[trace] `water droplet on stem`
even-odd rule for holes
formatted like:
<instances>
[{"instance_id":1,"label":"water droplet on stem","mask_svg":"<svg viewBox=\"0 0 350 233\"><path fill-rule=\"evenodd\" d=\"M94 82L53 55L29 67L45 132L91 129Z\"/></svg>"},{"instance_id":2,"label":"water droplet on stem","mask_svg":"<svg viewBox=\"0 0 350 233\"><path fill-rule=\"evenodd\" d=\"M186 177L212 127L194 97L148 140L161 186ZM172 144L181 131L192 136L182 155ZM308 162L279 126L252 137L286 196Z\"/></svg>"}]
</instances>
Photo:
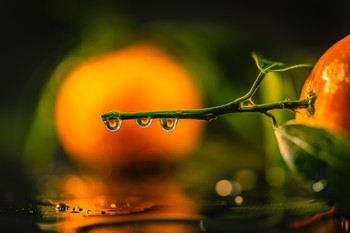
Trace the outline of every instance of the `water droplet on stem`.
<instances>
[{"instance_id":1,"label":"water droplet on stem","mask_svg":"<svg viewBox=\"0 0 350 233\"><path fill-rule=\"evenodd\" d=\"M152 119L150 118L139 118L141 119L137 119L136 121L138 125L142 128L145 128L151 125L152 121Z\"/></svg>"},{"instance_id":2,"label":"water droplet on stem","mask_svg":"<svg viewBox=\"0 0 350 233\"><path fill-rule=\"evenodd\" d=\"M178 122L178 119L176 118L162 118L164 119L160 119L160 123L162 128L166 131L169 132L174 130L175 129Z\"/></svg>"},{"instance_id":3,"label":"water droplet on stem","mask_svg":"<svg viewBox=\"0 0 350 233\"><path fill-rule=\"evenodd\" d=\"M120 129L122 122L122 120L116 119L111 119L104 121L105 125L106 125L107 129L113 132L118 131L116 130Z\"/></svg>"}]
</instances>

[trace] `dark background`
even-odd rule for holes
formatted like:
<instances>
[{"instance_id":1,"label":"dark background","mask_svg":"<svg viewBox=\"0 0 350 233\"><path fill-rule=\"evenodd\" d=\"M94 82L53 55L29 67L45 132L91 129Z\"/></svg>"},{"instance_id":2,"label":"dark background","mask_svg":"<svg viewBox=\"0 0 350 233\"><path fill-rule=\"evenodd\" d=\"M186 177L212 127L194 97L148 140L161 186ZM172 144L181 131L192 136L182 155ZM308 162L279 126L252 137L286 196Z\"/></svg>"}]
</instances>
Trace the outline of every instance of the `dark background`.
<instances>
[{"instance_id":1,"label":"dark background","mask_svg":"<svg viewBox=\"0 0 350 233\"><path fill-rule=\"evenodd\" d=\"M148 22L155 21L197 21L220 24L239 32L240 40L246 43L242 47L242 53L258 50L270 57L284 58L284 48L299 50L317 57L329 46L349 33L350 29L350 1L303 1L299 0L289 1L142 1L131 0L125 1L84 1L80 0L44 1L7 0L2 2L0 7L1 53L0 73L1 81L0 101L1 105L0 117L1 135L0 149L1 163L0 170L5 174L0 174L4 177L14 177L10 179L1 179L1 187L6 189L21 183L23 190L31 189L30 182L21 168L25 166L17 161L21 155L29 122L38 101L42 87L55 65L73 48L81 41L81 29L88 18L96 12L104 11L109 14L117 12L132 19L132 26L137 28ZM222 56L223 65L231 56ZM240 59L234 55L230 55L236 59Z\"/></svg>"}]
</instances>

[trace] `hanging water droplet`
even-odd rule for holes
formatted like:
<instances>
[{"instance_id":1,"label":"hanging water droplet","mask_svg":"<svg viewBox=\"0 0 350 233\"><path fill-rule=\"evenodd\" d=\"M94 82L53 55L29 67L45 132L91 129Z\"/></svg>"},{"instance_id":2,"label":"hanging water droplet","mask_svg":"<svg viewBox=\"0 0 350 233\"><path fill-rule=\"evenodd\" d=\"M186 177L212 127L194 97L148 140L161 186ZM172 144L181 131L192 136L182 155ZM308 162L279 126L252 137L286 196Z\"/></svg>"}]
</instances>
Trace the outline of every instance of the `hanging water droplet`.
<instances>
[{"instance_id":1,"label":"hanging water droplet","mask_svg":"<svg viewBox=\"0 0 350 233\"><path fill-rule=\"evenodd\" d=\"M160 123L162 128L166 131L169 132L175 129L178 122L178 119L176 118L162 118L164 119L160 119Z\"/></svg>"},{"instance_id":2,"label":"hanging water droplet","mask_svg":"<svg viewBox=\"0 0 350 233\"><path fill-rule=\"evenodd\" d=\"M151 125L152 121L152 118L139 118L141 119L137 119L136 121L139 126L143 128L145 128Z\"/></svg>"},{"instance_id":3,"label":"hanging water droplet","mask_svg":"<svg viewBox=\"0 0 350 233\"><path fill-rule=\"evenodd\" d=\"M107 129L113 132L118 130L119 129L120 129L122 122L122 120L116 119L111 119L104 121L105 125L106 125Z\"/></svg>"}]
</instances>

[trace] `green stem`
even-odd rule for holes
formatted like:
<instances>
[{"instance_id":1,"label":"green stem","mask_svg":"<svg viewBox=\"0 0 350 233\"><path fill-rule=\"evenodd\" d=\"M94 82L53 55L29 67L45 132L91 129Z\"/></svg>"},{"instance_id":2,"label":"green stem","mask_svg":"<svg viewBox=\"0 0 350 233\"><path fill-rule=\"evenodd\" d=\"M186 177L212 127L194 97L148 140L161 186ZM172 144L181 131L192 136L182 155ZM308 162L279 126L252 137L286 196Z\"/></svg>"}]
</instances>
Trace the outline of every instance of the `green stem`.
<instances>
[{"instance_id":1,"label":"green stem","mask_svg":"<svg viewBox=\"0 0 350 233\"><path fill-rule=\"evenodd\" d=\"M145 118L158 119L170 118L175 119L189 119L210 121L215 119L220 115L233 113L254 112L262 113L271 118L274 126L277 126L277 122L274 116L267 111L278 109L288 109L294 111L301 108L312 109L316 98L316 96L310 96L306 99L293 101L287 100L273 103L263 104L254 104L251 99L256 92L258 87L269 71L275 64L274 62L273 64L260 71L260 72L249 91L244 95L229 103L213 107L190 110L177 110L159 111L137 112L124 112L112 111L101 115L102 120L106 122L110 120L118 120L141 119Z\"/></svg>"},{"instance_id":2,"label":"green stem","mask_svg":"<svg viewBox=\"0 0 350 233\"><path fill-rule=\"evenodd\" d=\"M279 102L265 104L261 104L248 106L244 106L234 101L227 104L222 105L208 108L189 110L182 110L160 111L138 112L122 112L112 111L101 115L103 121L107 121L113 119L125 120L132 119L153 118L151 119L169 118L186 119L203 120L210 121L216 119L220 115L233 113L254 112L262 113L269 116L271 115L266 113L271 110L280 109L285 109L296 110L302 108L308 108L313 101L314 95L306 99L293 101L287 100Z\"/></svg>"},{"instance_id":3,"label":"green stem","mask_svg":"<svg viewBox=\"0 0 350 233\"><path fill-rule=\"evenodd\" d=\"M266 72L260 72L258 76L254 82L251 88L244 96L238 98L233 102L240 103L241 103L250 99L254 95L258 88L258 87L267 74Z\"/></svg>"}]
</instances>

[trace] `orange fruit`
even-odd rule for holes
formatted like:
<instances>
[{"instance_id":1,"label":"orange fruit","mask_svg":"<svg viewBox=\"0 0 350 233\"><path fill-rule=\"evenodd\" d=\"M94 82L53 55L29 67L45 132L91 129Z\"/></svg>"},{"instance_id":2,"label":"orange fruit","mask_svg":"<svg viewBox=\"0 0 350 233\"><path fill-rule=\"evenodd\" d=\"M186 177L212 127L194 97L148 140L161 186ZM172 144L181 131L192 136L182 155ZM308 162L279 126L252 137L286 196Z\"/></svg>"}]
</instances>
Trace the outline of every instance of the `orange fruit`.
<instances>
[{"instance_id":1,"label":"orange fruit","mask_svg":"<svg viewBox=\"0 0 350 233\"><path fill-rule=\"evenodd\" d=\"M304 84L302 88L300 98L303 99L307 97L309 93L316 93L316 99L314 109L315 109L314 113L308 113L307 110L300 110L296 115L296 122L301 123L316 127L320 127L346 135L350 138L350 110L349 106L350 96L350 34L333 45L319 58Z\"/></svg>"},{"instance_id":2,"label":"orange fruit","mask_svg":"<svg viewBox=\"0 0 350 233\"><path fill-rule=\"evenodd\" d=\"M110 132L105 126L101 119L101 114L114 110L125 112L202 108L202 100L199 88L187 68L179 61L159 46L145 43L135 43L112 52L89 58L70 71L62 83L58 91L55 108L55 121L58 137L63 148L74 161L93 166L98 166L102 163L114 166L126 166L154 155L165 158L171 161L176 161L184 157L194 150L201 137L204 124L200 121L180 120L175 130L171 132L165 132L155 118L149 127L143 128L137 125L136 120L124 120L121 127L117 132Z\"/></svg>"}]
</instances>

